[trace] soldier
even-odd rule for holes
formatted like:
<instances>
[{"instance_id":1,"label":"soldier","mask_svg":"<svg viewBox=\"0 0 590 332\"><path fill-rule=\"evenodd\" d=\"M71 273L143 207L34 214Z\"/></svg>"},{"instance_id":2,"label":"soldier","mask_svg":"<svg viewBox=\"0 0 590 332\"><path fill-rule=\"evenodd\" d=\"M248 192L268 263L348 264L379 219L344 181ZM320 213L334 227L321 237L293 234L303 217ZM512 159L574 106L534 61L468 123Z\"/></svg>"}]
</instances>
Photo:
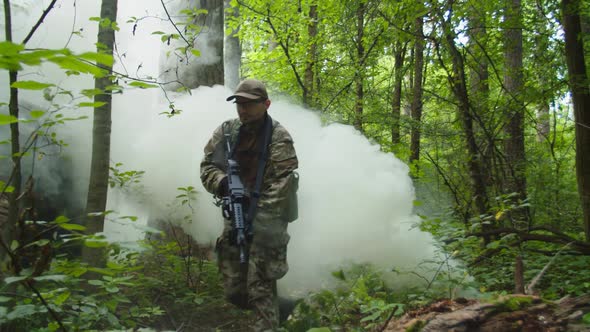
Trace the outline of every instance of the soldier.
<instances>
[{"instance_id":1,"label":"soldier","mask_svg":"<svg viewBox=\"0 0 590 332\"><path fill-rule=\"evenodd\" d=\"M297 218L296 193L298 185L298 177L296 172L298 161L291 136L284 127L268 115L267 111L271 104L265 85L258 80L246 79L239 84L235 93L226 100L235 102L239 118L226 121L218 127L205 147L200 174L201 180L206 190L218 197L227 197L228 191L226 137L229 137L232 158L237 161L240 169L240 177L250 202L256 202L254 215L246 215L246 222L251 224L252 234L246 246L247 258L246 263L240 264L240 249L232 243L232 220L225 220L223 234L217 239L216 248L219 269L222 274L226 299L241 308L254 310L256 318L254 331L274 331L279 327L276 282L288 272L286 253L289 236L287 232L288 223ZM266 148L260 141L264 142L265 128L269 128L271 137ZM257 173L263 173L258 195L252 194L256 192ZM265 164L261 157L265 147L267 156ZM268 127L267 121L271 121L272 127ZM244 210L253 211L246 206Z\"/></svg>"}]
</instances>

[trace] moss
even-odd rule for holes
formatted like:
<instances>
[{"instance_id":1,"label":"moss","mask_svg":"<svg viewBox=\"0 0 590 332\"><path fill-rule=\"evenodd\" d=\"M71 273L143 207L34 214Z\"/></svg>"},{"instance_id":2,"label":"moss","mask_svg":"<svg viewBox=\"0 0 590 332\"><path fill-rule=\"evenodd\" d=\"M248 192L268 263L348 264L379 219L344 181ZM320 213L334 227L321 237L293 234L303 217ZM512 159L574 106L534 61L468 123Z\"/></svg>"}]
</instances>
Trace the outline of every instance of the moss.
<instances>
[{"instance_id":1,"label":"moss","mask_svg":"<svg viewBox=\"0 0 590 332\"><path fill-rule=\"evenodd\" d=\"M405 331L408 332L417 332L421 331L426 324L426 321L424 320L418 320L412 324L408 327L407 327Z\"/></svg>"},{"instance_id":2,"label":"moss","mask_svg":"<svg viewBox=\"0 0 590 332\"><path fill-rule=\"evenodd\" d=\"M510 296L506 297L502 297L498 298L497 302L493 303L494 305L494 312L511 312L519 310L525 308L529 306L533 303L534 298L525 296Z\"/></svg>"}]
</instances>

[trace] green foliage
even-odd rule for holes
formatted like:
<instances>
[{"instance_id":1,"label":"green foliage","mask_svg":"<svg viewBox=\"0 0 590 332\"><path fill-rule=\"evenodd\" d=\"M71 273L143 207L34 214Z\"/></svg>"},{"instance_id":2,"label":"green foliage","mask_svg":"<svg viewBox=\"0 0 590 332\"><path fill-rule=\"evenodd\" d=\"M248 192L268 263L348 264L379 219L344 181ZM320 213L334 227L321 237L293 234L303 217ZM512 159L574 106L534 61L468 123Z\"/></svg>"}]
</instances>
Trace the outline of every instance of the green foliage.
<instances>
[{"instance_id":1,"label":"green foliage","mask_svg":"<svg viewBox=\"0 0 590 332\"><path fill-rule=\"evenodd\" d=\"M55 331L60 327L55 318L68 330L94 330L133 329L141 327L166 326L165 320L159 319L166 313L180 320L193 315L207 317L207 312L218 310L223 304L223 292L215 263L179 256L181 243L158 240L146 241L141 252L124 250L115 245L110 246L110 260L106 268L98 269L90 267L84 263L62 256L56 257L48 271L38 276L25 275L32 271L23 270L24 275L5 278L0 287L0 314L0 325L13 326L15 331ZM79 278L89 271L100 272L98 279L85 280ZM6 297L9 288L19 296ZM67 218L60 218L63 224ZM46 245L49 243L37 243L37 245Z\"/></svg>"},{"instance_id":2,"label":"green foliage","mask_svg":"<svg viewBox=\"0 0 590 332\"><path fill-rule=\"evenodd\" d=\"M110 167L109 185L112 187L124 187L129 185L134 184L140 183L142 177L145 171L134 171L136 170L123 171L119 169L124 164L120 163L115 163L115 165Z\"/></svg>"},{"instance_id":3,"label":"green foliage","mask_svg":"<svg viewBox=\"0 0 590 332\"><path fill-rule=\"evenodd\" d=\"M306 299L299 302L291 318L286 322L284 327L289 331L305 331L322 326L326 329L332 327L349 331L359 331L381 326L391 316L399 316L404 313L405 305L396 301L395 295L390 288L386 286L382 273L367 265L351 266L347 271L341 270L333 273L334 277L340 281L337 288L333 290L326 290L312 294Z\"/></svg>"},{"instance_id":4,"label":"green foliage","mask_svg":"<svg viewBox=\"0 0 590 332\"><path fill-rule=\"evenodd\" d=\"M439 218L424 218L420 226L424 230L430 232L445 245L441 249L447 252L453 252L455 261L465 266L465 271L475 280L471 286L482 292L512 292L514 288L514 263L517 255L523 256L525 284L529 284L545 267L549 265L535 288L546 299L557 299L569 294L576 296L584 294L590 291L589 285L585 277L589 270L590 258L569 251L561 244L553 244L537 241L530 241L521 243L519 235L515 233L493 239L485 246L480 238L470 234L481 231L481 223L488 221L495 227L507 217L518 206L507 195L504 204L505 209L490 215L484 215L474 219L471 227L466 229L465 224L455 219L450 215L444 215ZM550 236L549 232L536 231L536 234ZM551 262L554 255L559 255L559 259ZM573 237L580 235L568 233Z\"/></svg>"}]
</instances>

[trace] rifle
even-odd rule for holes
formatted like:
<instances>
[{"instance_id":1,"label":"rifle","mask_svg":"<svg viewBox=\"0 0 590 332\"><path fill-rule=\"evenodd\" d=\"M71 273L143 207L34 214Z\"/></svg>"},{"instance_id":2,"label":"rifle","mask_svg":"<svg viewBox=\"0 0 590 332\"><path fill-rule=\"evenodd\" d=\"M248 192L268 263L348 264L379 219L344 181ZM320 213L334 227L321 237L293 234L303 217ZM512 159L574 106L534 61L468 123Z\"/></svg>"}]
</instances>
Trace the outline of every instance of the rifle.
<instances>
[{"instance_id":1,"label":"rifle","mask_svg":"<svg viewBox=\"0 0 590 332\"><path fill-rule=\"evenodd\" d=\"M240 170L238 162L231 157L230 135L225 133L227 148L226 152L227 158L227 168L228 190L228 195L222 198L223 204L222 213L225 218L233 222L233 231L232 236L235 236L235 244L240 248L240 263L246 263L246 247L248 239L247 234L250 228L247 224L245 214L244 214L246 199L244 186L239 176Z\"/></svg>"}]
</instances>

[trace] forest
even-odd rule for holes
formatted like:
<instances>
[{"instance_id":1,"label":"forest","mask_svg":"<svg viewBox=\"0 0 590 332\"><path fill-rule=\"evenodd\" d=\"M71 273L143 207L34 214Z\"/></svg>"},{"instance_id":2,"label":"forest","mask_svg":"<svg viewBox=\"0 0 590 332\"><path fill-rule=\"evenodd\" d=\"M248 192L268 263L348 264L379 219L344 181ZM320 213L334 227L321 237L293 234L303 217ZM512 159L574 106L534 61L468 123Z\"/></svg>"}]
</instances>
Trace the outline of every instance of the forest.
<instances>
[{"instance_id":1,"label":"forest","mask_svg":"<svg viewBox=\"0 0 590 332\"><path fill-rule=\"evenodd\" d=\"M300 158L299 219L290 225L289 272L280 290L282 331L443 331L458 327L460 331L590 331L590 38L590 2L579 0L412 1L337 0L103 0L95 3L79 0L4 0L0 52L0 331L249 331L253 316L225 302L212 246L221 226L209 220L218 212L197 179L200 154L214 128L227 117L235 116L235 108L224 101L242 78L256 78L266 83L272 103L269 113L291 130ZM473 317L437 315L472 307Z\"/></svg>"}]
</instances>

